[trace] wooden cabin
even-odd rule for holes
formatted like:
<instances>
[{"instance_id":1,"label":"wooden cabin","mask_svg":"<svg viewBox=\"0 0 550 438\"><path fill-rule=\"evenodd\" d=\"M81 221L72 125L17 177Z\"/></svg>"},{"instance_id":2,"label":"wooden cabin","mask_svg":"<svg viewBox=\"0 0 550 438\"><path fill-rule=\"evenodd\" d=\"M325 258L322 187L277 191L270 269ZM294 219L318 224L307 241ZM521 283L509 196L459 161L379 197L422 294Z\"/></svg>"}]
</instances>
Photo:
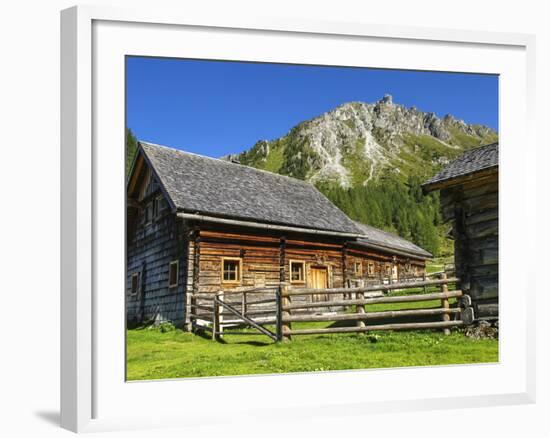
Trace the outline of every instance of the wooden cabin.
<instances>
[{"instance_id":1,"label":"wooden cabin","mask_svg":"<svg viewBox=\"0 0 550 438\"><path fill-rule=\"evenodd\" d=\"M356 227L360 230L362 236L355 240L347 243L346 271L348 272L347 278L359 286L363 284L374 284L388 282L400 282L422 278L425 273L426 260L431 259L432 254L411 242L396 235L359 222L355 222Z\"/></svg>"},{"instance_id":2,"label":"wooden cabin","mask_svg":"<svg viewBox=\"0 0 550 438\"><path fill-rule=\"evenodd\" d=\"M455 245L455 262L457 275L461 280L461 289L471 297L475 319L498 319L498 142L467 151L436 175L423 184L423 190L427 192L439 190L441 201L443 219L452 223L452 235Z\"/></svg>"},{"instance_id":3,"label":"wooden cabin","mask_svg":"<svg viewBox=\"0 0 550 438\"><path fill-rule=\"evenodd\" d=\"M426 251L398 237L352 221L313 186L306 182L237 164L147 143L140 142L127 184L127 269L126 298L127 320L129 325L149 321L170 321L179 327L189 323L188 309L192 295L242 288L277 287L283 282L295 287L331 288L350 285L352 281L380 280L391 277L397 278L424 274L425 260L432 256Z\"/></svg>"}]
</instances>

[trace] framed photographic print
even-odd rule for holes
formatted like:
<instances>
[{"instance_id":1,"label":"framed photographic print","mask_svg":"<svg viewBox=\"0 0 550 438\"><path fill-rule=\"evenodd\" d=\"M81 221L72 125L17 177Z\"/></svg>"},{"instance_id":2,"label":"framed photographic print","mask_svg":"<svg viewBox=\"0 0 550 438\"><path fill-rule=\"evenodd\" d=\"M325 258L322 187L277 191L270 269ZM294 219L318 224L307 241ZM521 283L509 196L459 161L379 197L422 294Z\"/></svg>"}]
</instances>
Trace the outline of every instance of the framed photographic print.
<instances>
[{"instance_id":1,"label":"framed photographic print","mask_svg":"<svg viewBox=\"0 0 550 438\"><path fill-rule=\"evenodd\" d=\"M306 21L184 15L77 6L62 12L62 426L77 431L201 424L215 417L221 423L237 416L265 416L274 410L300 417L419 408L480 406L532 402L534 383L532 286L521 280L535 275L525 257L535 231L525 206L534 200L532 165L533 40L532 36ZM262 403L251 403L251 394L261 397ZM143 400L163 400L156 406Z\"/></svg>"}]
</instances>

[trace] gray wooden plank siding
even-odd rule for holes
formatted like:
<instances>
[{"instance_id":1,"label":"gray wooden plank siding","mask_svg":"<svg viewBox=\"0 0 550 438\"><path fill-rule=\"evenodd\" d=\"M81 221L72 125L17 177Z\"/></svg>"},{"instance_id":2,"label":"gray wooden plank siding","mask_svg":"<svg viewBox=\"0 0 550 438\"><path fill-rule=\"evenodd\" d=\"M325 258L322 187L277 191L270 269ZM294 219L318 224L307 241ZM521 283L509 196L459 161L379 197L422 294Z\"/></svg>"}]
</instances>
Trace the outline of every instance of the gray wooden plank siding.
<instances>
[{"instance_id":1,"label":"gray wooden plank siding","mask_svg":"<svg viewBox=\"0 0 550 438\"><path fill-rule=\"evenodd\" d=\"M441 191L441 198L444 219L452 222L453 234L455 241L455 262L457 274L461 280L461 286L465 293L471 296L476 318L481 319L498 317L498 174L490 177L445 189Z\"/></svg>"},{"instance_id":2,"label":"gray wooden plank siding","mask_svg":"<svg viewBox=\"0 0 550 438\"><path fill-rule=\"evenodd\" d=\"M188 250L185 224L170 212L166 202L161 202L161 207L156 218L147 223L144 219L146 208L140 208L135 218L136 222L135 231L129 238L127 245L127 263L126 296L127 320L130 326L136 324L153 321L157 323L170 321L179 327L183 326L185 319L185 291L187 283L187 254ZM177 287L168 287L170 262L177 260L179 263ZM133 273L140 273L140 288L136 294L131 294L131 282Z\"/></svg>"}]
</instances>

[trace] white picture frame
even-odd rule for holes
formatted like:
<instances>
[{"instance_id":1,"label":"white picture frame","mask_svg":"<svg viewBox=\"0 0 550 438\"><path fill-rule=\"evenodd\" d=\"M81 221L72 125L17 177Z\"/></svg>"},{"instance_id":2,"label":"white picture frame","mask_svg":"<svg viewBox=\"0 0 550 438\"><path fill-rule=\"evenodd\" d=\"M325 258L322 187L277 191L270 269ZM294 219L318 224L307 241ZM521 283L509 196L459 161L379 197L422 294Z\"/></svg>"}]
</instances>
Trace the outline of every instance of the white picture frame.
<instances>
[{"instance_id":1,"label":"white picture frame","mask_svg":"<svg viewBox=\"0 0 550 438\"><path fill-rule=\"evenodd\" d=\"M239 12L231 16L199 15L188 9L182 11L140 10L90 6L79 6L62 11L61 16L61 336L61 426L76 432L134 428L183 426L208 422L209 418L189 405L191 399L204 404L200 394L240 387L244 392L261 383L271 395L269 403L260 408L235 404L229 409L209 405L210 417L215 409L218 423L235 416L268 416L269 409L277 408L279 413L291 412L291 418L420 409L450 408L529 403L535 398L534 288L535 273L527 261L514 258L514 252L528 251L535 241L534 217L512 202L535 205L535 177L534 153L534 37L530 35L334 22L322 22L293 18L249 17ZM124 207L124 99L123 55L168 56L339 65L349 65L353 49L364 47L371 49L372 66L357 58L354 65L377 67L492 73L501 75L500 106L501 190L507 194L501 201L501 337L500 364L243 377L180 380L156 382L126 383L120 366L124 357L123 277L119 271L123 267ZM420 387L428 375L440 379L451 376L462 384L452 388ZM168 402L149 406L147 416L131 401L139 397L161 397ZM408 387L385 392L379 390L388 382L410 382ZM522 284L506 267L514 264L530 281ZM165 409L184 390L186 395L177 405ZM331 399L322 398L316 389L321 384ZM519 142L523 145L521 156L509 146ZM523 240L512 231L523 223ZM298 388L300 393L286 398L290 390ZM513 164L516 170L513 177L506 175ZM121 289L119 296L104 291ZM191 37L194 45L181 44ZM357 391L363 384L369 391ZM261 50L269 42L269 51Z\"/></svg>"}]
</instances>

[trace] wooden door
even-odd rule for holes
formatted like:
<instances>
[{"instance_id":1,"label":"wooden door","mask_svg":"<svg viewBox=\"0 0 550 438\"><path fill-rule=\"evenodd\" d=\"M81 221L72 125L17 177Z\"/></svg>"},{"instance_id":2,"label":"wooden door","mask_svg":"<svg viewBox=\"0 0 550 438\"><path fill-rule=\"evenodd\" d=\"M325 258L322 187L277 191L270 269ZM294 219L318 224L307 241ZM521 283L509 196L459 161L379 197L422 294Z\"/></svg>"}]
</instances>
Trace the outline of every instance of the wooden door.
<instances>
[{"instance_id":1,"label":"wooden door","mask_svg":"<svg viewBox=\"0 0 550 438\"><path fill-rule=\"evenodd\" d=\"M392 268L392 280L393 282L397 282L398 280L398 267L395 263Z\"/></svg>"},{"instance_id":2,"label":"wooden door","mask_svg":"<svg viewBox=\"0 0 550 438\"><path fill-rule=\"evenodd\" d=\"M328 288L328 273L326 268L320 267L312 267L310 271L311 275L311 288L318 289L324 289ZM313 301L324 301L328 299L326 294L315 294L311 296Z\"/></svg>"}]
</instances>

